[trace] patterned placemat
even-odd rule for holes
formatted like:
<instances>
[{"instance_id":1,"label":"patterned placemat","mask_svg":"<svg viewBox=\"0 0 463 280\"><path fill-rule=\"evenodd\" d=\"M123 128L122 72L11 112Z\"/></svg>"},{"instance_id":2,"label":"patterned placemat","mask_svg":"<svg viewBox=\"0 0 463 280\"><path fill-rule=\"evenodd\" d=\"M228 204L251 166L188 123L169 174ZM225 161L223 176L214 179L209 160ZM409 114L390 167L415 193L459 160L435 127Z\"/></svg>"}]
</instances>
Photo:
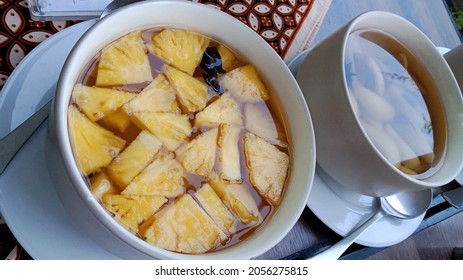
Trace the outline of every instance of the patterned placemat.
<instances>
[{"instance_id":1,"label":"patterned placemat","mask_svg":"<svg viewBox=\"0 0 463 280\"><path fill-rule=\"evenodd\" d=\"M242 21L264 38L287 63L300 52L309 46L332 0L191 0L211 6L226 12ZM1 19L0 34L0 91L10 74L23 58L38 44L55 33L77 22L75 21L35 21L30 18L27 0L0 0L0 15Z\"/></svg>"},{"instance_id":2,"label":"patterned placemat","mask_svg":"<svg viewBox=\"0 0 463 280\"><path fill-rule=\"evenodd\" d=\"M291 61L297 54L307 47L312 40L332 0L192 0L198 2L215 7L230 14L246 24L268 42L283 59L287 62Z\"/></svg>"},{"instance_id":3,"label":"patterned placemat","mask_svg":"<svg viewBox=\"0 0 463 280\"><path fill-rule=\"evenodd\" d=\"M0 15L1 19L0 34L0 90L8 78L10 74L23 58L36 46L44 40L59 31L75 23L72 21L35 21L30 18L27 0L0 0Z\"/></svg>"},{"instance_id":4,"label":"patterned placemat","mask_svg":"<svg viewBox=\"0 0 463 280\"><path fill-rule=\"evenodd\" d=\"M251 28L269 43L285 62L289 62L299 53L309 47L331 3L331 0L191 0L219 9L235 17ZM0 0L0 15L1 19L0 34L0 90L2 89L10 74L25 56L37 45L57 32L76 23L76 21L35 21L30 18L27 0ZM29 255L20 246L9 231L0 214L0 259L30 259Z\"/></svg>"}]
</instances>

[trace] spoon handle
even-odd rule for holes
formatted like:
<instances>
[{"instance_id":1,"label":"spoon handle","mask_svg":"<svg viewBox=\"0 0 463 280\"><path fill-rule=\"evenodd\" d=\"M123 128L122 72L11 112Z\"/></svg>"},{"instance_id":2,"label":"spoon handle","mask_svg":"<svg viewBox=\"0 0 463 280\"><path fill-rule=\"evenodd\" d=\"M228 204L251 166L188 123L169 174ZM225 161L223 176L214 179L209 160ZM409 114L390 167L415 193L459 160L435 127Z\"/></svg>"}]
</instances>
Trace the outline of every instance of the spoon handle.
<instances>
[{"instance_id":1,"label":"spoon handle","mask_svg":"<svg viewBox=\"0 0 463 280\"><path fill-rule=\"evenodd\" d=\"M2 174L10 162L23 145L29 138L45 120L48 116L49 111L51 106L51 99L45 105L26 120L19 126L4 137L0 139L0 147L2 147L0 151L0 175Z\"/></svg>"},{"instance_id":2,"label":"spoon handle","mask_svg":"<svg viewBox=\"0 0 463 280\"><path fill-rule=\"evenodd\" d=\"M463 187L458 187L458 188L445 192L442 195L446 201L456 208L463 208Z\"/></svg>"},{"instance_id":3,"label":"spoon handle","mask_svg":"<svg viewBox=\"0 0 463 280\"><path fill-rule=\"evenodd\" d=\"M329 248L322 252L308 259L310 260L337 260L357 239L359 237L376 222L382 218L386 215L382 209L379 209L376 213L367 220L352 231L341 240Z\"/></svg>"}]
</instances>

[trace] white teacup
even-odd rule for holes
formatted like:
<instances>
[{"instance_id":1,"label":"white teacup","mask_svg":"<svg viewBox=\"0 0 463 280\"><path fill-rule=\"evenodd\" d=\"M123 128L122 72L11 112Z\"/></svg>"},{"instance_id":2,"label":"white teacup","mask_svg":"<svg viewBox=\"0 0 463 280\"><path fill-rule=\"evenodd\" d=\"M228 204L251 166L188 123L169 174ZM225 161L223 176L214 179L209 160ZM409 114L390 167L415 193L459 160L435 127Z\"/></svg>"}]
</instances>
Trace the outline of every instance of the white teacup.
<instances>
[{"instance_id":1,"label":"white teacup","mask_svg":"<svg viewBox=\"0 0 463 280\"><path fill-rule=\"evenodd\" d=\"M302 63L297 78L306 98L313 120L317 145L317 162L327 173L340 183L359 193L371 196L385 196L404 191L414 191L441 186L451 181L461 169L463 156L463 102L457 82L451 70L432 42L415 26L399 16L385 12L375 11L360 15L313 48ZM411 52L413 57L421 64L437 89L431 98L442 106L433 130L435 135L439 133L440 148L434 148L435 160L433 170L419 175L408 175L395 167L372 141L356 113L356 102L349 96L345 65L346 47L349 35L358 30L377 30L375 32L384 32Z\"/></svg>"}]
</instances>

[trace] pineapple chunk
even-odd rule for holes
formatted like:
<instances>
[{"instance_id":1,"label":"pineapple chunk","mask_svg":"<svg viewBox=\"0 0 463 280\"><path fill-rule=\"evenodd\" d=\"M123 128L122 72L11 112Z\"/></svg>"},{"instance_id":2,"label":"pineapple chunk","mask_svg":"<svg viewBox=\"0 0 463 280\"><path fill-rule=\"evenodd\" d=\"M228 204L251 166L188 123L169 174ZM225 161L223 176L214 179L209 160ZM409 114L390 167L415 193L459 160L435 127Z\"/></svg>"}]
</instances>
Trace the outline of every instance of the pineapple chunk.
<instances>
[{"instance_id":1,"label":"pineapple chunk","mask_svg":"<svg viewBox=\"0 0 463 280\"><path fill-rule=\"evenodd\" d=\"M225 232L230 234L236 232L236 220L232 213L228 209L222 201L209 184L204 184L194 195L197 200L203 208L220 228Z\"/></svg>"},{"instance_id":2,"label":"pineapple chunk","mask_svg":"<svg viewBox=\"0 0 463 280\"><path fill-rule=\"evenodd\" d=\"M289 165L289 156L261 138L251 133L246 133L244 137L244 146L246 161L249 170L251 183L261 195L265 196L273 205L278 205L283 189L284 184L287 176Z\"/></svg>"},{"instance_id":3,"label":"pineapple chunk","mask_svg":"<svg viewBox=\"0 0 463 280\"><path fill-rule=\"evenodd\" d=\"M88 175L97 171L111 162L124 147L126 142L109 131L103 128L97 124L91 121L84 115L77 110L74 106L69 106L68 117L71 143L73 144L74 154L79 167L84 175Z\"/></svg>"},{"instance_id":4,"label":"pineapple chunk","mask_svg":"<svg viewBox=\"0 0 463 280\"><path fill-rule=\"evenodd\" d=\"M121 38L102 50L101 56L97 68L96 86L115 86L120 85L141 83L151 81L153 78L151 71L151 67L145 50L146 49L140 32L133 32Z\"/></svg>"},{"instance_id":5,"label":"pineapple chunk","mask_svg":"<svg viewBox=\"0 0 463 280\"><path fill-rule=\"evenodd\" d=\"M207 84L173 67L167 66L165 69L165 73L170 82L175 89L181 106L183 110L187 112L192 113L200 111L205 108L207 99L207 95L209 88Z\"/></svg>"},{"instance_id":6,"label":"pineapple chunk","mask_svg":"<svg viewBox=\"0 0 463 280\"><path fill-rule=\"evenodd\" d=\"M250 132L273 144L279 145L285 147L288 145L281 140L285 136L281 135L282 130L278 122L274 120L272 115L265 103L261 102L256 103L249 103L245 105L244 112L245 128Z\"/></svg>"},{"instance_id":7,"label":"pineapple chunk","mask_svg":"<svg viewBox=\"0 0 463 280\"><path fill-rule=\"evenodd\" d=\"M86 86L80 84L76 84L73 90L72 97L83 113L92 121L96 121L116 111L121 106L137 96L136 94L112 89Z\"/></svg>"},{"instance_id":8,"label":"pineapple chunk","mask_svg":"<svg viewBox=\"0 0 463 280\"><path fill-rule=\"evenodd\" d=\"M182 146L176 150L176 154L178 159L187 172L207 177L211 175L214 167L216 155L218 128L215 128L205 132L194 139L190 142Z\"/></svg>"},{"instance_id":9,"label":"pineapple chunk","mask_svg":"<svg viewBox=\"0 0 463 280\"><path fill-rule=\"evenodd\" d=\"M210 104L202 111L196 114L195 121L195 127L215 127L222 123L241 125L243 124L240 107L234 99L230 97L222 96L215 101Z\"/></svg>"},{"instance_id":10,"label":"pineapple chunk","mask_svg":"<svg viewBox=\"0 0 463 280\"><path fill-rule=\"evenodd\" d=\"M154 222L145 232L143 237L150 243L165 249L182 253L189 253L194 254L206 252L228 239L225 234L214 222L207 214L195 201L189 194L185 194L173 203L156 214Z\"/></svg>"},{"instance_id":11,"label":"pineapple chunk","mask_svg":"<svg viewBox=\"0 0 463 280\"><path fill-rule=\"evenodd\" d=\"M259 76L255 68L251 65L247 65L242 67L237 68L227 73L219 79L225 93L229 93L233 95L237 100L244 103L247 102L256 102L269 99L269 94L263 82Z\"/></svg>"},{"instance_id":12,"label":"pineapple chunk","mask_svg":"<svg viewBox=\"0 0 463 280\"><path fill-rule=\"evenodd\" d=\"M179 109L177 104L174 90L163 74L159 74L148 86L141 91L139 95L128 103L124 107L125 112L130 115L134 112L148 111L153 112L175 112Z\"/></svg>"},{"instance_id":13,"label":"pineapple chunk","mask_svg":"<svg viewBox=\"0 0 463 280\"><path fill-rule=\"evenodd\" d=\"M154 48L153 52L156 55L177 68L192 76L196 68L201 62L203 54L207 47L210 41L208 38L186 31L178 29L166 29L153 37L152 40Z\"/></svg>"},{"instance_id":14,"label":"pineapple chunk","mask_svg":"<svg viewBox=\"0 0 463 280\"><path fill-rule=\"evenodd\" d=\"M222 63L222 68L227 72L229 72L238 67L242 66L241 62L237 59L233 53L225 46L223 45L219 45L217 49L221 57Z\"/></svg>"},{"instance_id":15,"label":"pineapple chunk","mask_svg":"<svg viewBox=\"0 0 463 280\"><path fill-rule=\"evenodd\" d=\"M129 184L122 193L124 194L143 195L156 195L165 196L171 198L179 196L185 192L183 177L183 167L175 160L164 155L158 157L137 176Z\"/></svg>"},{"instance_id":16,"label":"pineapple chunk","mask_svg":"<svg viewBox=\"0 0 463 280\"><path fill-rule=\"evenodd\" d=\"M108 174L116 184L122 188L126 187L134 177L138 174L151 162L162 147L162 142L155 136L146 131L141 131L135 140L112 161L107 168Z\"/></svg>"},{"instance_id":17,"label":"pineapple chunk","mask_svg":"<svg viewBox=\"0 0 463 280\"><path fill-rule=\"evenodd\" d=\"M104 117L98 121L101 125L110 130L115 132L124 133L130 125L131 121L129 117L122 109L122 107L115 111L115 112Z\"/></svg>"},{"instance_id":18,"label":"pineapple chunk","mask_svg":"<svg viewBox=\"0 0 463 280\"><path fill-rule=\"evenodd\" d=\"M218 144L219 148L218 155L218 167L220 178L227 181L239 183L242 182L240 160L240 153L238 143L240 138L241 128L242 127L228 124L221 124L219 127L219 133Z\"/></svg>"},{"instance_id":19,"label":"pineapple chunk","mask_svg":"<svg viewBox=\"0 0 463 280\"><path fill-rule=\"evenodd\" d=\"M108 194L119 194L121 190L115 185L111 182L106 172L102 171L92 176L90 180L91 190L92 193L99 202L103 202L103 196L107 195Z\"/></svg>"},{"instance_id":20,"label":"pineapple chunk","mask_svg":"<svg viewBox=\"0 0 463 280\"><path fill-rule=\"evenodd\" d=\"M141 129L146 129L161 139L166 148L172 151L176 149L181 143L181 142L189 137L192 131L191 124L187 115L172 113L156 113L143 111L145 112L134 112L131 116L132 121Z\"/></svg>"},{"instance_id":21,"label":"pineapple chunk","mask_svg":"<svg viewBox=\"0 0 463 280\"><path fill-rule=\"evenodd\" d=\"M108 194L103 197L103 204L107 210L115 215L115 219L131 231L138 234L138 226L157 212L168 200L167 198L160 196L136 196L113 194Z\"/></svg>"},{"instance_id":22,"label":"pineapple chunk","mask_svg":"<svg viewBox=\"0 0 463 280\"><path fill-rule=\"evenodd\" d=\"M242 184L231 184L221 179L217 176L213 176L209 182L210 186L213 188L216 193L228 206L231 210L241 221L244 224L258 223L261 219L257 204L250 190L253 187Z\"/></svg>"}]
</instances>

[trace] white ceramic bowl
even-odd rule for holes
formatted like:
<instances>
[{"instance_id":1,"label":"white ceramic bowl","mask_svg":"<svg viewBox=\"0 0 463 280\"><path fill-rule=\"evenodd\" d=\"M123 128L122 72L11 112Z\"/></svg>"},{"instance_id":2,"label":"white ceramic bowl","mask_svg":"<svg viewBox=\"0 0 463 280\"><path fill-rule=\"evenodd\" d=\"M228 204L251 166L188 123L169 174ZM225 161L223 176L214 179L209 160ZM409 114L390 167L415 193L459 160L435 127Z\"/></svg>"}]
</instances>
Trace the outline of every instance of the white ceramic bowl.
<instances>
[{"instance_id":1,"label":"white ceramic bowl","mask_svg":"<svg viewBox=\"0 0 463 280\"><path fill-rule=\"evenodd\" d=\"M144 1L122 8L99 21L79 40L66 61L59 80L50 122L50 171L60 198L63 204L79 227L93 238L100 245L121 258L128 259L156 258L163 259L247 259L261 254L273 247L288 233L299 218L305 206L310 191L315 169L315 142L311 120L307 106L298 85L283 61L269 45L252 30L234 18L220 11L201 4L179 1ZM243 56L253 64L276 94L286 115L287 125L290 140L292 160L287 188L278 210L263 228L245 240L229 248L211 253L199 255L190 255L171 252L151 245L130 233L117 223L103 208L93 196L83 179L74 160L68 135L67 112L73 87L86 64L105 46L119 37L132 31L148 29L155 27L179 27L200 33L221 42Z\"/></svg>"},{"instance_id":2,"label":"white ceramic bowl","mask_svg":"<svg viewBox=\"0 0 463 280\"><path fill-rule=\"evenodd\" d=\"M313 120L317 144L317 162L327 173L340 183L361 194L372 196L385 196L404 191L413 191L441 186L451 181L461 169L463 154L463 104L461 94L454 76L447 63L431 41L415 26L399 16L385 12L375 11L362 14L341 28L311 50L302 63L297 76L297 80L306 98ZM349 34L360 29L377 29L392 35L419 59L437 86L444 109L444 117L447 128L447 140L442 165L436 172L424 178L413 177L399 171L380 153L367 136L359 120L355 115L351 99L349 98L344 64L346 42Z\"/></svg>"}]
</instances>

